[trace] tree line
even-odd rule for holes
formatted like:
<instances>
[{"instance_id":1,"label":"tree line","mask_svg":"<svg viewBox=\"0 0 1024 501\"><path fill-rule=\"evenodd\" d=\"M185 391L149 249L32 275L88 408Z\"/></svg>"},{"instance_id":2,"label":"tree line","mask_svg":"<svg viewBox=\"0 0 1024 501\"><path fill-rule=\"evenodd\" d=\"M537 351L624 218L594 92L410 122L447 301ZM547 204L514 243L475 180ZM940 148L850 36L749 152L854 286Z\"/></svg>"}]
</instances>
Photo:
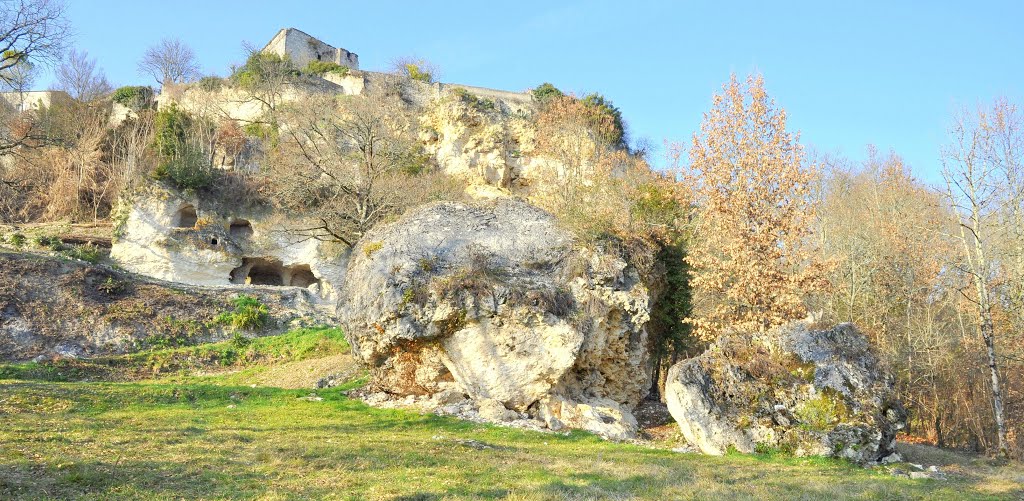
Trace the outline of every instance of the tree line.
<instances>
[{"instance_id":1,"label":"tree line","mask_svg":"<svg viewBox=\"0 0 1024 501\"><path fill-rule=\"evenodd\" d=\"M863 164L826 156L808 158L794 135L786 131L786 113L765 95L763 78L753 75L742 85L734 75L716 98L689 150L689 164L680 167L694 212L692 237L687 247L695 302L691 320L698 335L714 336L726 329L759 330L807 315L824 325L850 321L865 331L895 373L900 394L911 410L911 432L939 444L1020 457L1022 445L1017 438L1022 426L1024 345L1022 341L1024 264L1024 206L1022 113L1015 104L1003 100L957 113L941 152L943 185L933 187L916 178L895 152L881 153L871 147Z\"/></svg>"}]
</instances>

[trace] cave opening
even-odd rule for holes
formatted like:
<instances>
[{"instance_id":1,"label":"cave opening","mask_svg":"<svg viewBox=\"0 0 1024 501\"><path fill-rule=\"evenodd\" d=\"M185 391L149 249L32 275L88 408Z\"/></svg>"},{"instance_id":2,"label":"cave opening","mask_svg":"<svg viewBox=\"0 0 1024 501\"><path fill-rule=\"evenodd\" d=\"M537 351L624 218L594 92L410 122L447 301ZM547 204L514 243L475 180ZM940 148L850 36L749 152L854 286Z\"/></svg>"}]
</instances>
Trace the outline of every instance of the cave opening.
<instances>
[{"instance_id":1,"label":"cave opening","mask_svg":"<svg viewBox=\"0 0 1024 501\"><path fill-rule=\"evenodd\" d=\"M183 205L178 211L174 220L174 226L180 228L194 228L198 221L198 216L195 207L191 205Z\"/></svg>"},{"instance_id":2,"label":"cave opening","mask_svg":"<svg viewBox=\"0 0 1024 501\"><path fill-rule=\"evenodd\" d=\"M230 223L229 230L229 234L234 238L247 238L253 235L254 231L250 222L244 219L235 219Z\"/></svg>"},{"instance_id":3,"label":"cave opening","mask_svg":"<svg viewBox=\"0 0 1024 501\"><path fill-rule=\"evenodd\" d=\"M282 286L290 286L307 288L313 285L318 285L322 282L312 271L308 264L298 264L285 266L279 259L259 257L246 257L240 266L231 271L229 278L231 283L240 284Z\"/></svg>"},{"instance_id":4,"label":"cave opening","mask_svg":"<svg viewBox=\"0 0 1024 501\"><path fill-rule=\"evenodd\" d=\"M296 265L291 267L291 274L288 285L305 288L317 283L318 285L319 281L311 270L309 265Z\"/></svg>"},{"instance_id":5,"label":"cave opening","mask_svg":"<svg viewBox=\"0 0 1024 501\"><path fill-rule=\"evenodd\" d=\"M249 270L247 275L248 283L255 285L268 285L279 286L284 285L283 277L284 269L280 262L261 259L253 263Z\"/></svg>"}]
</instances>

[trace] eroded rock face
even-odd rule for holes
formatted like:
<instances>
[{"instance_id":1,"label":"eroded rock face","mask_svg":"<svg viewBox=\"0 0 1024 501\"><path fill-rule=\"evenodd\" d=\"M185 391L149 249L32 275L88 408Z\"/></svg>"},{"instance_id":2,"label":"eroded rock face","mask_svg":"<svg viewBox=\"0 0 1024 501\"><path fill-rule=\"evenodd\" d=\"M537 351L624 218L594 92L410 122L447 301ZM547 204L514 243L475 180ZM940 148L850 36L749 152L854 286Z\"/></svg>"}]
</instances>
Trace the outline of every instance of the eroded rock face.
<instances>
[{"instance_id":1,"label":"eroded rock face","mask_svg":"<svg viewBox=\"0 0 1024 501\"><path fill-rule=\"evenodd\" d=\"M343 246L301 237L290 229L301 226L303 222L266 209L249 207L242 201L233 201L236 207L229 209L228 204L184 194L153 184L136 194L124 220L118 225L110 257L127 270L158 279L193 285L213 286L220 285L290 286L308 289L318 298L334 299L343 279L348 251Z\"/></svg>"},{"instance_id":2,"label":"eroded rock face","mask_svg":"<svg viewBox=\"0 0 1024 501\"><path fill-rule=\"evenodd\" d=\"M649 318L648 292L633 269L617 256L574 250L570 236L545 212L519 200L500 199L485 205L435 203L417 210L393 224L377 227L365 236L352 255L338 311L355 353L370 366L374 389L397 395L430 395L445 391L463 392L476 401L498 402L507 410L528 414L553 428L570 427L587 429L615 438L631 438L637 429L629 411L644 397L650 381L645 324ZM486 404L487 416L503 415L490 403Z\"/></svg>"},{"instance_id":3,"label":"eroded rock face","mask_svg":"<svg viewBox=\"0 0 1024 501\"><path fill-rule=\"evenodd\" d=\"M431 156L440 170L448 175L462 179L468 184L467 193L474 198L481 199L512 195L526 197L541 196L560 185L556 180L570 176L590 177L592 166L586 165L573 172L555 158L545 155L538 147L538 132L534 116L540 111L530 94L515 93L457 86L442 86L440 92L426 101L420 116L421 131L419 138L427 154ZM579 137L573 148L604 148L587 138Z\"/></svg>"},{"instance_id":4,"label":"eroded rock face","mask_svg":"<svg viewBox=\"0 0 1024 501\"><path fill-rule=\"evenodd\" d=\"M841 457L860 462L878 461L895 453L895 434L905 426L906 413L894 395L893 380L871 349L867 339L848 323L823 331L810 330L805 322L797 322L764 333L721 337L702 355L678 363L669 370L665 393L668 407L686 439L705 453L722 454L731 446L742 452L753 452L760 448L781 449L799 455L817 455Z\"/></svg>"}]
</instances>

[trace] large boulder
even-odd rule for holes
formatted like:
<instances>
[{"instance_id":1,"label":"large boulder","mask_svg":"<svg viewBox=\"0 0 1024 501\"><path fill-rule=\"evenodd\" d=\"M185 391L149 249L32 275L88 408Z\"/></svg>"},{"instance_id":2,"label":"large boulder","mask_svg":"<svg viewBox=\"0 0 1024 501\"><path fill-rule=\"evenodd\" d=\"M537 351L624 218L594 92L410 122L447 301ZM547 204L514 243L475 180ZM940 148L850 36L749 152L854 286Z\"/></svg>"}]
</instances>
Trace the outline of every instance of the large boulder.
<instances>
[{"instance_id":1,"label":"large boulder","mask_svg":"<svg viewBox=\"0 0 1024 501\"><path fill-rule=\"evenodd\" d=\"M477 206L443 201L420 208L391 224L379 226L366 234L352 254L338 312L355 352L371 369L372 389L402 396L436 394L443 391L458 391L477 401L498 402L508 410L529 415L552 428L571 427L587 429L616 439L635 436L636 424L629 411L643 398L651 382L645 325L649 318L649 294L633 268L617 255L574 249L572 238L549 214L524 202L505 198Z\"/></svg>"},{"instance_id":2,"label":"large boulder","mask_svg":"<svg viewBox=\"0 0 1024 501\"><path fill-rule=\"evenodd\" d=\"M796 322L762 333L725 335L715 342L702 355L680 362L671 368L667 376L666 397L669 410L686 439L705 453L722 454L732 447L742 452L770 449L779 449L798 455L819 455L841 457L860 462L878 461L895 453L895 435L905 424L906 414L894 395L893 378L880 363L865 337L850 324L841 324L829 330L811 330L806 322Z\"/></svg>"}]
</instances>

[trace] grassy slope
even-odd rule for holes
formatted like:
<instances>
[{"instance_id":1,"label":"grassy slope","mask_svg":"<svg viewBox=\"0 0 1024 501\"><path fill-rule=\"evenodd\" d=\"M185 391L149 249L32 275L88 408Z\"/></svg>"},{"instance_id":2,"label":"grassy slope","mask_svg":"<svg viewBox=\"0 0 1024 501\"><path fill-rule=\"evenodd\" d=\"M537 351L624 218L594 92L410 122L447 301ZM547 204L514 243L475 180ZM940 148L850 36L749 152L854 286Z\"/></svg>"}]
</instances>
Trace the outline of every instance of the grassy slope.
<instances>
[{"instance_id":1,"label":"grassy slope","mask_svg":"<svg viewBox=\"0 0 1024 501\"><path fill-rule=\"evenodd\" d=\"M334 356L348 348L334 338L338 331L311 330L249 345L254 363L237 362L228 373L196 375L197 366L143 382L60 382L44 367L25 365L4 368L1 377L30 378L0 380L0 497L161 498L395 498L415 499L499 497L514 499L646 498L651 499L785 498L948 499L1021 496L1020 469L1000 470L998 475L958 477L948 482L909 480L831 460L732 455L721 458L679 453L657 448L606 442L584 432L565 435L520 431L407 412L375 409L343 396L341 388L314 391L252 386L250 382L272 368L264 362L287 363L318 356ZM105 367L151 367L142 361L180 359L181 349L107 360ZM209 354L234 348L228 343L188 350Z\"/></svg>"},{"instance_id":2,"label":"grassy slope","mask_svg":"<svg viewBox=\"0 0 1024 501\"><path fill-rule=\"evenodd\" d=\"M31 362L0 365L0 379L27 379L60 382L98 380L137 380L159 377L169 379L182 376L184 381L194 383L203 381L196 373L221 370L240 373L229 376L220 375L212 380L222 384L247 383L246 377L267 371L276 363L284 363L348 353L349 347L340 329L320 327L296 329L285 334L252 339L241 337L229 341L186 347L145 351L129 355L40 363Z\"/></svg>"}]
</instances>

